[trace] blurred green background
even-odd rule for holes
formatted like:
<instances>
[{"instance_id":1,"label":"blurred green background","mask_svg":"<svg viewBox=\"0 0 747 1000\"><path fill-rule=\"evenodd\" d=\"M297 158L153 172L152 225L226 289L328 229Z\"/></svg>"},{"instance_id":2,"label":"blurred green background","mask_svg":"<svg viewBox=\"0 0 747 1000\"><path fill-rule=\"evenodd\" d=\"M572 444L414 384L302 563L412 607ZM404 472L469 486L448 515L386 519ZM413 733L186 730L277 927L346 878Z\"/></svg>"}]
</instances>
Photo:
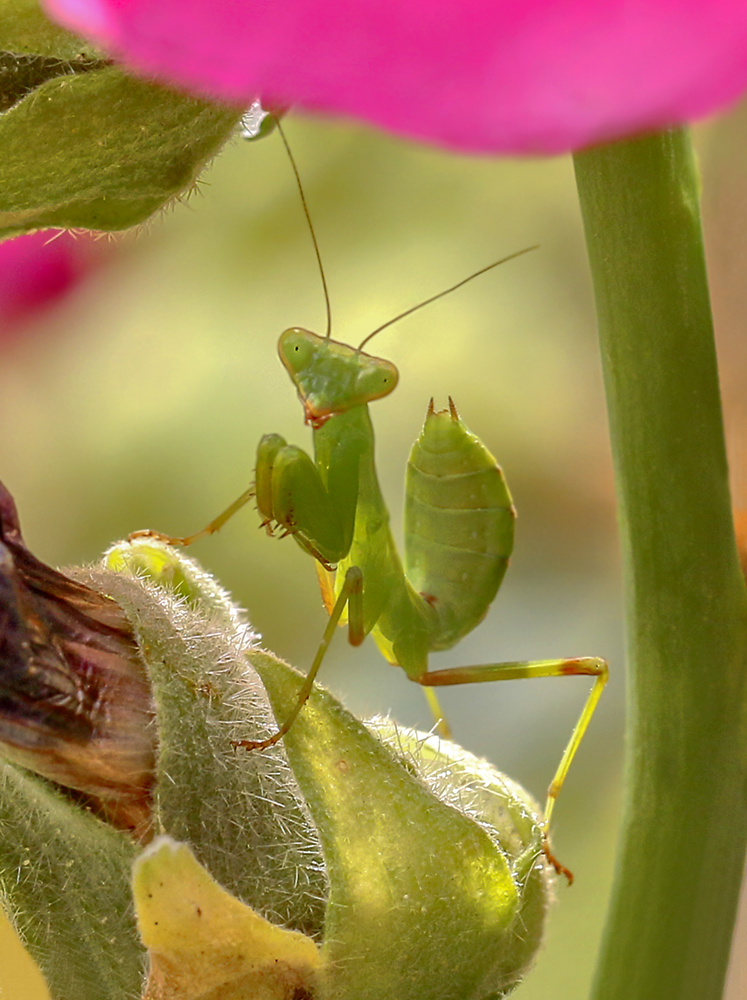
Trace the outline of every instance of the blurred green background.
<instances>
[{"instance_id":1,"label":"blurred green background","mask_svg":"<svg viewBox=\"0 0 747 1000\"><path fill-rule=\"evenodd\" d=\"M440 407L451 393L467 425L484 439L505 469L519 513L516 550L508 576L486 621L454 650L433 657L433 667L512 659L598 654L609 659L613 676L556 809L554 843L558 855L577 875L572 890L559 883L544 951L516 1000L576 1000L587 993L613 868L622 756L623 647L620 572L611 466L591 293L570 159L528 161L473 159L411 145L355 127L292 117L286 123L319 240L332 296L333 337L356 344L384 320L501 256L536 243L540 250L510 263L380 335L370 348L398 364L401 383L393 396L372 405L380 479L398 530L405 462L432 394ZM16 498L27 542L36 555L57 566L94 560L108 544L141 527L185 535L200 528L249 486L258 437L271 430L310 447L298 400L276 355L276 337L291 324L324 332L324 306L311 244L285 152L277 136L250 145L237 139L215 162L186 206L178 205L135 235L119 238L104 264L60 305L0 347L0 476ZM310 663L325 623L312 562L293 542L268 539L249 506L218 534L190 551L244 604L267 646L303 669ZM589 689L586 681L560 679L449 690L442 699L457 740L511 774L541 799ZM739 333L739 226L724 190L744 191L737 165L747 143L741 115L702 132L706 215L718 265L716 314L724 319L727 398L738 398ZM400 723L431 727L422 692L380 658L372 641L353 651L340 632L321 677L358 715L391 712ZM7 933L0 940L0 994L8 1000L35 1000L44 996Z\"/></svg>"}]
</instances>

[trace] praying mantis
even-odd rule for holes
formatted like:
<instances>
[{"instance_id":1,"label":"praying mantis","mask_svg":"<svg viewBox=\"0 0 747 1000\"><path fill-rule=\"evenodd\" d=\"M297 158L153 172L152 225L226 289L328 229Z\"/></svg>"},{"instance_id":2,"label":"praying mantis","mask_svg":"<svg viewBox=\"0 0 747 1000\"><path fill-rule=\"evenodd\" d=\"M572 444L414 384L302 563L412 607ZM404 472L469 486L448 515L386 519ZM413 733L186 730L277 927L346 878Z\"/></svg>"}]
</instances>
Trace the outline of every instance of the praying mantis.
<instances>
[{"instance_id":1,"label":"praying mantis","mask_svg":"<svg viewBox=\"0 0 747 1000\"><path fill-rule=\"evenodd\" d=\"M503 471L487 448L464 424L451 397L447 409L437 411L431 399L420 435L408 460L405 489L404 560L400 558L389 524L389 513L378 482L369 404L389 395L397 385L398 371L391 362L361 350L382 329L491 269L528 251L522 250L484 268L377 328L357 348L332 339L328 295L313 226L311 230L328 305L328 326L324 337L296 326L285 331L279 339L278 352L302 403L305 421L313 430L314 458L277 434L266 434L258 445L254 484L203 530L183 539L146 531L172 544L187 545L218 530L253 498L269 535L292 536L315 563L329 620L293 711L273 736L263 741L240 740L234 745L253 750L272 746L287 733L308 697L337 626L347 624L350 644L359 645L370 632L385 658L424 688L436 717L442 719L433 688L510 679L588 675L594 682L548 790L544 813L545 853L558 871L573 877L551 854L546 839L554 804L608 678L607 662L595 657L497 663L428 670L429 653L451 648L483 619L502 582L513 547L515 512ZM291 159L308 220L308 212L295 165Z\"/></svg>"}]
</instances>

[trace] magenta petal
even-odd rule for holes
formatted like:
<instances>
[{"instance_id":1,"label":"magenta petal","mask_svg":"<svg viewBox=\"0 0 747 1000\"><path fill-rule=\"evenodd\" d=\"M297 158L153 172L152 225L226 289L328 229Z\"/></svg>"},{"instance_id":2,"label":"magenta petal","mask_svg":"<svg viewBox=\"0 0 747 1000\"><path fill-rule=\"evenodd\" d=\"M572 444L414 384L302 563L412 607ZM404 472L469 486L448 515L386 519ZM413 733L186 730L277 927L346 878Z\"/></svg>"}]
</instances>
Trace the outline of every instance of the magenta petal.
<instances>
[{"instance_id":1,"label":"magenta petal","mask_svg":"<svg viewBox=\"0 0 747 1000\"><path fill-rule=\"evenodd\" d=\"M512 152L559 152L630 133L682 123L723 107L747 89L747 4L742 0L393 0L261 0L46 0L47 6L66 25L90 37L138 71L224 100L248 103L259 94L267 101L356 116L398 133L467 149Z\"/></svg>"},{"instance_id":2,"label":"magenta petal","mask_svg":"<svg viewBox=\"0 0 747 1000\"><path fill-rule=\"evenodd\" d=\"M12 333L26 320L58 300L74 287L93 262L92 248L89 239L48 230L0 242L0 340Z\"/></svg>"}]
</instances>

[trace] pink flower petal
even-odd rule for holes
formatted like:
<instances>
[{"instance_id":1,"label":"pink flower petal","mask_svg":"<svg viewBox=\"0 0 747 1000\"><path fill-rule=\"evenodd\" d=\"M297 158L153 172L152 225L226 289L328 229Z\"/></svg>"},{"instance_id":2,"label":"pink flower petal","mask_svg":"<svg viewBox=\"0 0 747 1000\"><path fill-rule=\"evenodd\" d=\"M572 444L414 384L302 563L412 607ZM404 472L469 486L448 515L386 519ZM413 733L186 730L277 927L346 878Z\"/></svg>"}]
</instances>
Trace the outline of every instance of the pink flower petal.
<instances>
[{"instance_id":1,"label":"pink flower petal","mask_svg":"<svg viewBox=\"0 0 747 1000\"><path fill-rule=\"evenodd\" d=\"M712 112L735 100L747 87L747 4L742 0L431 0L285 0L46 0L47 6L64 24L90 37L140 72L228 101L250 103L257 95L268 101L355 116L409 136L472 150L515 152L560 152L630 133L677 124Z\"/></svg>"},{"instance_id":2,"label":"pink flower petal","mask_svg":"<svg viewBox=\"0 0 747 1000\"><path fill-rule=\"evenodd\" d=\"M0 242L0 340L15 332L22 323L61 298L74 287L91 265L93 258L91 242L84 237L75 238L69 234L55 236L57 231L47 230Z\"/></svg>"}]
</instances>

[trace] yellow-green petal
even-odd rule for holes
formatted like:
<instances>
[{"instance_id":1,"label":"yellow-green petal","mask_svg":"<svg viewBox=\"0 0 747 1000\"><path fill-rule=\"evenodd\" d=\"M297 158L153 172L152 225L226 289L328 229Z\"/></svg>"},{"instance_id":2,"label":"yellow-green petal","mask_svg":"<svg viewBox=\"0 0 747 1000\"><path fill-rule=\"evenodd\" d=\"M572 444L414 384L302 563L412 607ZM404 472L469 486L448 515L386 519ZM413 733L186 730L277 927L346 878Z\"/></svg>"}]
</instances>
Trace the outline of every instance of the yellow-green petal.
<instances>
[{"instance_id":1,"label":"yellow-green petal","mask_svg":"<svg viewBox=\"0 0 747 1000\"><path fill-rule=\"evenodd\" d=\"M320 959L316 944L304 934L275 926L223 889L197 860L188 846L162 836L136 860L133 870L133 891L139 931L150 957L150 977L144 1000L291 1000L295 996L309 994Z\"/></svg>"}]
</instances>

